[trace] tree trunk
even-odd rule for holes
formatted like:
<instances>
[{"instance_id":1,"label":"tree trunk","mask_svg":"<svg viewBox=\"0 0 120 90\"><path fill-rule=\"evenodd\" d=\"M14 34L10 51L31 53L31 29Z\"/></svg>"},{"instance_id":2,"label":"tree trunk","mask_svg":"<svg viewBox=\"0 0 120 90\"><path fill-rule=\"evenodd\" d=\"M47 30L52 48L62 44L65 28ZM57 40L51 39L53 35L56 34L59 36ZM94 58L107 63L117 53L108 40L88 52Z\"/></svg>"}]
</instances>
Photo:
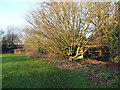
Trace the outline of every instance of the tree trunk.
<instances>
[{"instance_id":1,"label":"tree trunk","mask_svg":"<svg viewBox=\"0 0 120 90\"><path fill-rule=\"evenodd\" d=\"M69 60L69 61L73 61L73 60L70 55Z\"/></svg>"}]
</instances>

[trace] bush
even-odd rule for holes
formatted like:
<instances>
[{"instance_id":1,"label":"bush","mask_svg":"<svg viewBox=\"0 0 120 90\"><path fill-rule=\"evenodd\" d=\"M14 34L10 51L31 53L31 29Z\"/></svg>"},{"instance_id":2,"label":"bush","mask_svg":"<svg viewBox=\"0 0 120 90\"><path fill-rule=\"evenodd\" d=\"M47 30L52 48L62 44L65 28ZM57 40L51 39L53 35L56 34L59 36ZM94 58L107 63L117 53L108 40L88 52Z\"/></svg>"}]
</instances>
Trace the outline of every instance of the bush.
<instances>
[{"instance_id":1,"label":"bush","mask_svg":"<svg viewBox=\"0 0 120 90\"><path fill-rule=\"evenodd\" d=\"M40 57L41 53L37 52L33 50L31 51L30 51L26 54L28 54L28 58L36 58Z\"/></svg>"},{"instance_id":2,"label":"bush","mask_svg":"<svg viewBox=\"0 0 120 90\"><path fill-rule=\"evenodd\" d=\"M112 75L108 74L109 73L106 73L102 74L100 78L105 79L103 80L107 80L111 79Z\"/></svg>"}]
</instances>

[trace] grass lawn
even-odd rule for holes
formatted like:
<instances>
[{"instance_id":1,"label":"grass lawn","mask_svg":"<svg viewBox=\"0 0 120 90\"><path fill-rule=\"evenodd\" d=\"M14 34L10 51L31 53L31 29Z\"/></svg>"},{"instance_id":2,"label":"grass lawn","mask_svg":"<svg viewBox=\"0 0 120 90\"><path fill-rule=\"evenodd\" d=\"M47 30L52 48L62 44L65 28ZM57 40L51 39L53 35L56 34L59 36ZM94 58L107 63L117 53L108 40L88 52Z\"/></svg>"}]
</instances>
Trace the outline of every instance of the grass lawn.
<instances>
[{"instance_id":1,"label":"grass lawn","mask_svg":"<svg viewBox=\"0 0 120 90\"><path fill-rule=\"evenodd\" d=\"M95 84L92 86L91 87L91 82L93 85L93 82L89 81L83 73L79 72L74 72L76 71L61 68L49 65L47 60L44 58L40 58L28 59L26 55L17 55L7 54L3 54L2 57L2 63L0 61L0 65L2 64L2 88L105 88L116 87L114 86L102 84Z\"/></svg>"}]
</instances>

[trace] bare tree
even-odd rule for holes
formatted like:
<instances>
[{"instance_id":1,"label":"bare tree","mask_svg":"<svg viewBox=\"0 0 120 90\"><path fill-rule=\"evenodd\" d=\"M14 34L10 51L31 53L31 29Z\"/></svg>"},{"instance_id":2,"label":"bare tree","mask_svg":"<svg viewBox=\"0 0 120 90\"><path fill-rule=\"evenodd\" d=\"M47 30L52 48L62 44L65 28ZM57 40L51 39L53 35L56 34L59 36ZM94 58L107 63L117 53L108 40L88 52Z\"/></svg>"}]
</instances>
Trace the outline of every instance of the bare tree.
<instances>
[{"instance_id":1,"label":"bare tree","mask_svg":"<svg viewBox=\"0 0 120 90\"><path fill-rule=\"evenodd\" d=\"M42 9L38 9L33 11L28 14L27 19L27 20L30 24L31 25L31 29L29 30L29 34L32 35L34 36L32 37L36 37L40 44L40 45L44 45L45 48L47 48L47 50L55 53L59 53L64 55L65 56L72 56L70 57L75 58L79 55L83 57L83 53L87 50L83 50L84 47L87 42L85 38L86 33L89 27L89 24L86 24L86 23L82 17L87 17L83 14L85 13L81 10L85 7L80 3L76 3L70 2L72 3L67 3L59 2L61 3L55 2L56 3L51 2L53 3L43 3L40 5ZM87 27L84 26L86 25Z\"/></svg>"},{"instance_id":2,"label":"bare tree","mask_svg":"<svg viewBox=\"0 0 120 90\"><path fill-rule=\"evenodd\" d=\"M18 35L19 30L18 32L19 29L14 26L8 26L7 28L6 26L6 31L4 35L3 34L2 43L2 47L3 53L5 51L6 53L7 49L11 48L12 50L17 44L18 46L20 42L19 33Z\"/></svg>"},{"instance_id":3,"label":"bare tree","mask_svg":"<svg viewBox=\"0 0 120 90\"><path fill-rule=\"evenodd\" d=\"M6 40L7 45L13 47L15 43L16 44L20 42L19 36L20 35L16 33L20 32L16 30L20 30L14 26L9 26L7 27L6 28L6 32L7 30L5 37L4 35L3 39ZM4 43L4 42L3 41L3 43Z\"/></svg>"},{"instance_id":4,"label":"bare tree","mask_svg":"<svg viewBox=\"0 0 120 90\"><path fill-rule=\"evenodd\" d=\"M111 7L110 3L100 3L78 2L44 2L40 4L40 7L36 8L37 9L31 11L27 14L26 19L28 22L30 26L25 29L25 33L36 41L39 46L39 47L43 47L49 51L49 52L58 53L68 57L72 59L77 58L83 58L84 53L91 47L100 47L99 52L100 52L98 56L103 57L102 51L101 47L105 45L105 43L104 45L106 39L103 38L107 37L105 35L107 31L108 26L114 21L114 14L115 13L111 14L114 9L114 7ZM98 34L97 43L93 43L96 41L91 40L95 34ZM89 38L87 38L85 37L89 34L90 34Z\"/></svg>"}]
</instances>

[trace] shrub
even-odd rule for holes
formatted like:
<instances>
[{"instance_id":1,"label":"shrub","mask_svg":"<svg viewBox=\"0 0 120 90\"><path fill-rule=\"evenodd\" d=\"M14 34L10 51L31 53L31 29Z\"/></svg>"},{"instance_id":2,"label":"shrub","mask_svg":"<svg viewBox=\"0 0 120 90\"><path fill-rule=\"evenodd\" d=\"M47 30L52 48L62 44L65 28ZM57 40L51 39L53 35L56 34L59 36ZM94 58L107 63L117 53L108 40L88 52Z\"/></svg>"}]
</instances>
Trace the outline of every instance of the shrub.
<instances>
[{"instance_id":1,"label":"shrub","mask_svg":"<svg viewBox=\"0 0 120 90\"><path fill-rule=\"evenodd\" d=\"M112 75L108 74L109 73L106 73L102 74L100 78L105 79L103 80L107 80L111 79Z\"/></svg>"}]
</instances>

